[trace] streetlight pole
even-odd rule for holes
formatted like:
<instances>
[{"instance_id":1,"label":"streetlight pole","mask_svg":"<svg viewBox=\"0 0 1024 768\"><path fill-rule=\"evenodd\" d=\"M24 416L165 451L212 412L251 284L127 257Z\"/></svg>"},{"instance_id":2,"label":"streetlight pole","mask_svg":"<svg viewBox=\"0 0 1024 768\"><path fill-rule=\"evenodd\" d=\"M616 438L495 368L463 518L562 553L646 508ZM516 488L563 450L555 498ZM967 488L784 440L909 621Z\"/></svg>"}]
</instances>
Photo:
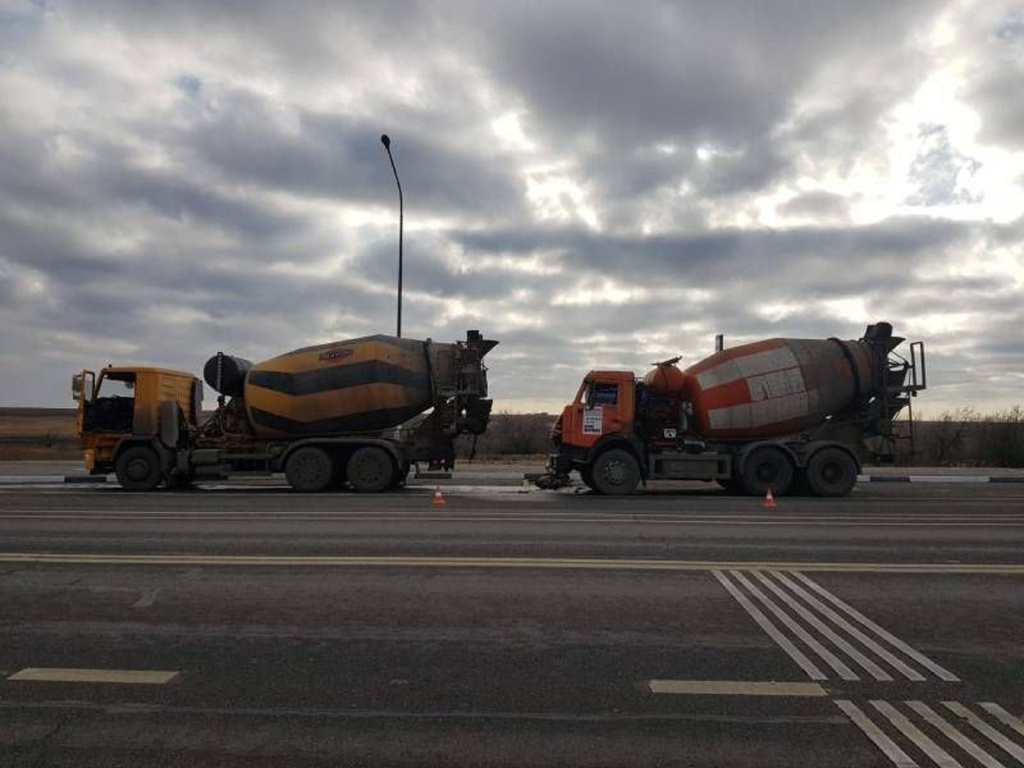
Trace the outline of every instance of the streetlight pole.
<instances>
[{"instance_id":1,"label":"streetlight pole","mask_svg":"<svg viewBox=\"0 0 1024 768\"><path fill-rule=\"evenodd\" d=\"M380 139L387 152L398 189L400 206L399 227L399 250L398 273L397 306L397 329L396 336L401 338L402 314L403 256L403 231L404 207L402 190L390 147L390 138L384 133Z\"/></svg>"}]
</instances>

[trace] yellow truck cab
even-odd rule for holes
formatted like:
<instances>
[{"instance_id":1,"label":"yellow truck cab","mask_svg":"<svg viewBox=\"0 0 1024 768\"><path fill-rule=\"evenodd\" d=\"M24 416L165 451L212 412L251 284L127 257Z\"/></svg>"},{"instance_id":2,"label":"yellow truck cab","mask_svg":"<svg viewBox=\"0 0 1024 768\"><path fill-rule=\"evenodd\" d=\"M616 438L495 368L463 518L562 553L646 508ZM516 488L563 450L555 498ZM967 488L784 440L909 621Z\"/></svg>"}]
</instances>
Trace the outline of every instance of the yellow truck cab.
<instances>
[{"instance_id":1,"label":"yellow truck cab","mask_svg":"<svg viewBox=\"0 0 1024 768\"><path fill-rule=\"evenodd\" d=\"M115 472L122 487L131 490L150 490L166 480L171 480L174 469L173 452L182 431L197 424L202 402L202 384L197 378L186 372L151 367L107 367L97 374L88 370L73 376L71 393L78 404L77 429L85 455L86 470L95 475Z\"/></svg>"}]
</instances>

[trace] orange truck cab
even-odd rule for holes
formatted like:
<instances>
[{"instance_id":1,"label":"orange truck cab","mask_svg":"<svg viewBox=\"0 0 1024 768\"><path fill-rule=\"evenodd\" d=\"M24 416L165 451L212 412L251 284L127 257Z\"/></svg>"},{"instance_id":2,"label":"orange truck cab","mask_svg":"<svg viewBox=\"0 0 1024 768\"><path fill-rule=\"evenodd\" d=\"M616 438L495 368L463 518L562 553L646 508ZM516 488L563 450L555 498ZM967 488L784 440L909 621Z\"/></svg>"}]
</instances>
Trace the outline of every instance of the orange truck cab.
<instances>
[{"instance_id":1,"label":"orange truck cab","mask_svg":"<svg viewBox=\"0 0 1024 768\"><path fill-rule=\"evenodd\" d=\"M146 367L107 367L96 374L88 369L72 378L72 394L78 404L77 429L85 455L86 469L93 474L116 473L123 487L144 490L172 477L174 470L174 451L184 433L198 422L202 400L202 383L191 374L167 369Z\"/></svg>"},{"instance_id":2,"label":"orange truck cab","mask_svg":"<svg viewBox=\"0 0 1024 768\"><path fill-rule=\"evenodd\" d=\"M728 480L731 476L731 459L729 455L706 451L704 444L692 431L689 404L677 397L671 403L653 396L646 384L629 371L591 371L585 377L573 401L564 408L551 433L554 452L550 458L549 477L563 478L575 469L588 487L608 494L631 493L640 482L653 479Z\"/></svg>"}]
</instances>

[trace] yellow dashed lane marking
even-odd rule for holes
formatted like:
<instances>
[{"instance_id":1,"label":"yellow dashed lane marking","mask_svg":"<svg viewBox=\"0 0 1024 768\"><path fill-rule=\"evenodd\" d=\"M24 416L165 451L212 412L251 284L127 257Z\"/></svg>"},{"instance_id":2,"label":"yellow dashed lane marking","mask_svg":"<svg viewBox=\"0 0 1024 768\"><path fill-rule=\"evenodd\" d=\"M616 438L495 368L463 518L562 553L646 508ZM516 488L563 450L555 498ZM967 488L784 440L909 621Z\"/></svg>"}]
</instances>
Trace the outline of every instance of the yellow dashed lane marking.
<instances>
[{"instance_id":1,"label":"yellow dashed lane marking","mask_svg":"<svg viewBox=\"0 0 1024 768\"><path fill-rule=\"evenodd\" d=\"M780 696L815 697L824 697L829 695L822 686L816 683L756 682L733 681L679 680L652 680L647 684L652 693L661 694L696 695Z\"/></svg>"},{"instance_id":2,"label":"yellow dashed lane marking","mask_svg":"<svg viewBox=\"0 0 1024 768\"><path fill-rule=\"evenodd\" d=\"M841 562L659 560L645 559L458 557L346 556L284 556L131 554L127 555L103 554L0 553L0 563L102 565L266 567L392 567L513 569L518 568L672 571L743 570L779 570L813 572L934 573L1024 575L1024 564L914 563L863 563Z\"/></svg>"},{"instance_id":3,"label":"yellow dashed lane marking","mask_svg":"<svg viewBox=\"0 0 1024 768\"><path fill-rule=\"evenodd\" d=\"M12 681L127 684L160 685L166 684L180 675L179 671L114 670L67 668L26 668L7 678Z\"/></svg>"}]
</instances>

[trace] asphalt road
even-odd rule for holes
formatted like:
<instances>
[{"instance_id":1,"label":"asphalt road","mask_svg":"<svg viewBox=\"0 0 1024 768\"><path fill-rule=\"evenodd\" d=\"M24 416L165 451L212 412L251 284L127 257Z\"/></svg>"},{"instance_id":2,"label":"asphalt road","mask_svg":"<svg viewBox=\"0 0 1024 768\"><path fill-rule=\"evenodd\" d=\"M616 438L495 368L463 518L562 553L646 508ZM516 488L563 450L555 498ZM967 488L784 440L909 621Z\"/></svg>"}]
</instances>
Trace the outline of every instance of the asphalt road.
<instances>
[{"instance_id":1,"label":"asphalt road","mask_svg":"<svg viewBox=\"0 0 1024 768\"><path fill-rule=\"evenodd\" d=\"M775 509L713 491L690 489L613 499L573 493L518 492L517 487L448 487L444 507L432 507L428 487L372 497L345 493L304 497L271 488L227 488L139 496L111 488L0 489L0 765L276 765L601 765L769 766L1016 765L1024 763L1024 599L1024 485L871 485L840 501L782 497ZM168 674L138 683L138 672Z\"/></svg>"}]
</instances>

